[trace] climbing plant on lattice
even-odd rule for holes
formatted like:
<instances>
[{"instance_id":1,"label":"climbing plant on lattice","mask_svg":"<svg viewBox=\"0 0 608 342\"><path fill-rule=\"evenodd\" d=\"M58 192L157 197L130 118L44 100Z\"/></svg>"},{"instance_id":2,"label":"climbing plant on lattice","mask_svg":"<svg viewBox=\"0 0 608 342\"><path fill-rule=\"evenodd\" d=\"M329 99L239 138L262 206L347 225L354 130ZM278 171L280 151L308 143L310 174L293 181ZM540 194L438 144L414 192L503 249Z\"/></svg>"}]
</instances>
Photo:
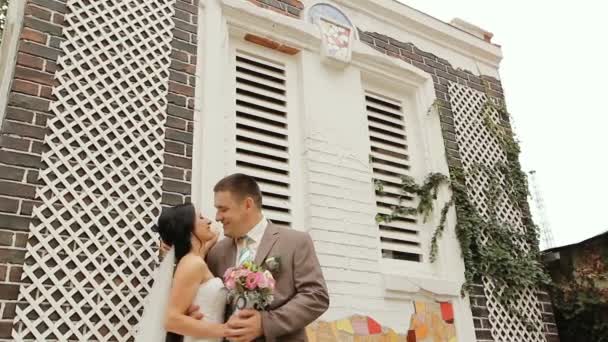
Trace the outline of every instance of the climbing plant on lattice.
<instances>
[{"instance_id":1,"label":"climbing plant on lattice","mask_svg":"<svg viewBox=\"0 0 608 342\"><path fill-rule=\"evenodd\" d=\"M164 140L164 130L175 0L98 0L94 1L68 0L64 37L56 75L59 85L53 90L56 100L50 105L53 116L49 123L45 143L49 150L42 155L43 167L39 175L43 184L37 192L37 198L42 202L35 210L29 238L19 301L27 303L18 307L13 333L14 339L101 341L129 339L140 316L143 300L149 288L150 276L156 262L154 247L157 242L147 228L160 209Z\"/></svg>"},{"instance_id":2,"label":"climbing plant on lattice","mask_svg":"<svg viewBox=\"0 0 608 342\"><path fill-rule=\"evenodd\" d=\"M491 129L492 125L500 125L502 118L497 106L489 105L487 94L453 82L449 87L450 101L454 115L455 129L464 171L467 195L482 220L486 222L493 222L492 227L509 230L508 239L513 239L514 246L525 254L533 248L525 238L527 228L523 221L522 211L527 209L516 202L510 192L513 187L507 173L501 171L511 162L499 138ZM542 324L541 308L533 287L522 287L510 295L507 304L504 299L503 292L512 290L496 284L491 277L482 277L490 318L492 336L497 341L546 341L542 331ZM481 235L475 237L482 246L489 244L498 237L481 228Z\"/></svg>"}]
</instances>

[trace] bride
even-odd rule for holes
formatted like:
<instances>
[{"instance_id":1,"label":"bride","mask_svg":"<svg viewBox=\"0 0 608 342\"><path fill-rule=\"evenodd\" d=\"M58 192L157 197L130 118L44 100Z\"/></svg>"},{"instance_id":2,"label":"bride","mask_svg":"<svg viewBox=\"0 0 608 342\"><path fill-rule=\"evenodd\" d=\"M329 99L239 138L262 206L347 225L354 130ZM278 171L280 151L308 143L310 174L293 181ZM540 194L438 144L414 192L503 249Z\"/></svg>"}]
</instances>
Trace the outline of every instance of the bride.
<instances>
[{"instance_id":1,"label":"bride","mask_svg":"<svg viewBox=\"0 0 608 342\"><path fill-rule=\"evenodd\" d=\"M219 237L211 229L211 221L200 214L190 202L173 207L163 209L157 227L163 242L172 247L165 257L157 271L153 288L147 298L142 319L136 337L135 342L164 342L167 332L183 335L185 342L220 342L226 335L227 327L224 321L226 297L222 280L213 276L204 260L205 254ZM199 306L205 318L201 321L187 315L187 310L191 305Z\"/></svg>"}]
</instances>

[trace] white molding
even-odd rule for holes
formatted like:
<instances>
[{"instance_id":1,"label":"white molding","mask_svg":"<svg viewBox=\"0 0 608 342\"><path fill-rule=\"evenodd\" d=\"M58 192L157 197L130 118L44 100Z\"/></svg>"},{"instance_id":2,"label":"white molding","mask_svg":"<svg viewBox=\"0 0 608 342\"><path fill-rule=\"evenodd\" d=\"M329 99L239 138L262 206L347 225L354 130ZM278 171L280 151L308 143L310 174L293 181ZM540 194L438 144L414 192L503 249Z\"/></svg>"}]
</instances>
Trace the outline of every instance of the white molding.
<instances>
[{"instance_id":1,"label":"white molding","mask_svg":"<svg viewBox=\"0 0 608 342\"><path fill-rule=\"evenodd\" d=\"M2 36L2 42L0 46L0 125L3 121L8 102L16 61L19 42L19 38L23 24L25 7L26 1L10 1L7 12L4 30Z\"/></svg>"},{"instance_id":2,"label":"white molding","mask_svg":"<svg viewBox=\"0 0 608 342\"><path fill-rule=\"evenodd\" d=\"M444 279L427 278L408 276L402 276L390 274L383 274L385 289L388 292L419 293L423 291L432 293L437 296L456 297L460 295L461 284L459 282L451 281Z\"/></svg>"},{"instance_id":3,"label":"white molding","mask_svg":"<svg viewBox=\"0 0 608 342\"><path fill-rule=\"evenodd\" d=\"M389 26L398 27L423 39L452 50L469 57L480 60L487 64L497 68L502 58L502 53L500 47L484 41L473 35L451 25L396 1L376 0L353 1L349 0L333 0L333 2L386 23ZM353 23L363 30L369 30L373 28L361 27L359 23Z\"/></svg>"},{"instance_id":4,"label":"white molding","mask_svg":"<svg viewBox=\"0 0 608 342\"><path fill-rule=\"evenodd\" d=\"M239 0L221 0L222 12L228 26L229 31L231 35L243 37L247 34L253 34L276 41L301 50L320 51L321 35L317 27L304 21L275 13L259 7L247 1Z\"/></svg>"},{"instance_id":5,"label":"white molding","mask_svg":"<svg viewBox=\"0 0 608 342\"><path fill-rule=\"evenodd\" d=\"M304 20L296 19L274 13L254 5L249 2L240 0L220 0L223 13L230 35L242 38L247 34L252 34L273 40L292 47L317 53L321 52L322 37L317 26ZM359 40L354 40L352 47L352 65L356 66L362 70L377 73L400 83L407 83L416 86L426 83L426 92L434 93L431 76L426 72L399 59L382 54ZM434 99L426 99L424 105L430 105Z\"/></svg>"}]
</instances>

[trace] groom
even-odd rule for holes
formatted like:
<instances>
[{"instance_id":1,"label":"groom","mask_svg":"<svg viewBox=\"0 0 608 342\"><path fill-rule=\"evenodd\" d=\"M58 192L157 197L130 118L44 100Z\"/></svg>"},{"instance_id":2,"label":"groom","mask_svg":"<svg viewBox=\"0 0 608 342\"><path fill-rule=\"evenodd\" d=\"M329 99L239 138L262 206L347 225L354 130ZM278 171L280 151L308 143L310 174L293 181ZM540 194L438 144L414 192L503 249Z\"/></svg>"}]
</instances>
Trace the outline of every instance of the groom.
<instances>
[{"instance_id":1,"label":"groom","mask_svg":"<svg viewBox=\"0 0 608 342\"><path fill-rule=\"evenodd\" d=\"M262 214L262 196L259 186L252 177L242 174L233 174L219 181L214 188L214 203L217 210L216 220L223 224L225 238L217 243L208 253L207 262L209 269L217 276L221 277L228 268L233 267L247 258L261 266L267 258L276 258L280 263L278 271L274 274L276 282L274 300L266 311L243 310L230 317L227 323L229 327L229 341L246 342L258 339L262 341L307 341L305 327L326 311L329 305L329 296L323 275L310 237L307 233L279 227L269 222Z\"/></svg>"}]
</instances>

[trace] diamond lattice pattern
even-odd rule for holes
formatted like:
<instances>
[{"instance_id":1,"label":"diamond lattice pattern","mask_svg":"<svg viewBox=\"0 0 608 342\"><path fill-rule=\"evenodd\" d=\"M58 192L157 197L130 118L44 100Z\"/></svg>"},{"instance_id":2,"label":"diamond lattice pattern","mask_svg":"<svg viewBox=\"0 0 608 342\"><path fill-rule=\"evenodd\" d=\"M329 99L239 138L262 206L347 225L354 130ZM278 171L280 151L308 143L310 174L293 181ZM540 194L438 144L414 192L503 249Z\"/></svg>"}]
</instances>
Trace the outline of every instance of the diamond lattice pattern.
<instances>
[{"instance_id":1,"label":"diamond lattice pattern","mask_svg":"<svg viewBox=\"0 0 608 342\"><path fill-rule=\"evenodd\" d=\"M141 314L143 299L150 286L150 275L157 261L154 245L158 244L147 228L160 209L164 139L164 130L175 0L69 0L66 26L56 76L60 85L53 90L57 100L50 105L54 117L48 122L49 132L44 141L50 150L42 155L43 167L40 177L43 184L36 194L41 203L35 210L29 238L19 301L26 303L18 307L13 336L16 340L38 340L121 341L129 339Z\"/></svg>"},{"instance_id":2,"label":"diamond lattice pattern","mask_svg":"<svg viewBox=\"0 0 608 342\"><path fill-rule=\"evenodd\" d=\"M492 167L498 164L507 162L506 156L499 142L485 125L482 111L487 98L484 93L453 82L449 87L450 100L454 116L456 135L462 161L466 174L466 183L470 196L478 211L484 219L488 219L489 215L488 201L489 177L482 172L475 171L478 165ZM517 294L518 299L514 304L529 322L534 323L535 328L527 328L525 321L508 312L506 308L498 301L501 289L496 287L491 279L484 278L483 282L491 326L491 333L496 341L514 342L527 341L546 341L542 331L542 319L539 301L535 295L534 289L529 288ZM524 228L520 211L513 205L505 192L501 190L497 200L497 214L499 221L509 223L509 226L522 232ZM489 114L494 123L499 123L499 113L493 108ZM482 243L487 242L490 236L484 235L480 237ZM504 179L499 178L500 188L505 189ZM529 249L523 240L519 243L522 249Z\"/></svg>"}]
</instances>

